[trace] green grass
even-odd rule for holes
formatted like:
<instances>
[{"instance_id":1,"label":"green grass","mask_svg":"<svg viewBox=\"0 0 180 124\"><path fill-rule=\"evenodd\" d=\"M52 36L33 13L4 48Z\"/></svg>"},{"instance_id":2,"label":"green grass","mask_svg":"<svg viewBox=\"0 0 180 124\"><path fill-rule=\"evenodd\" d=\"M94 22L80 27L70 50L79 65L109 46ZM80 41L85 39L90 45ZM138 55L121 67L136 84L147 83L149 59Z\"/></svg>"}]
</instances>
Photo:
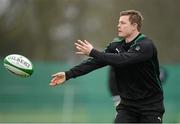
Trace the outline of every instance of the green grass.
<instances>
[{"instance_id":1,"label":"green grass","mask_svg":"<svg viewBox=\"0 0 180 124\"><path fill-rule=\"evenodd\" d=\"M0 123L34 123L32 122L41 123L54 123L67 122L71 123L73 122L86 123L88 122L93 123L104 122L109 123L113 122L113 117L107 113L104 113L103 111L100 113L92 113L84 109L79 108L75 110L74 110L72 114L68 115L67 113L63 113L61 112L48 110L36 111L37 110L26 112L25 111L19 112L8 112L0 113Z\"/></svg>"}]
</instances>

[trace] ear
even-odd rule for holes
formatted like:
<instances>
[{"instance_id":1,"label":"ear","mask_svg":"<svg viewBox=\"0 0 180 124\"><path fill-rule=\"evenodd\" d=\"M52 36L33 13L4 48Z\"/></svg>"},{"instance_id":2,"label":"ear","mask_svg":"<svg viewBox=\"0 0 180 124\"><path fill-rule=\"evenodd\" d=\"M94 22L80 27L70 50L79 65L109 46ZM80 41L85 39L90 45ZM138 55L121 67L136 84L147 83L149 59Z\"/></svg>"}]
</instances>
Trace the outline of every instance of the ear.
<instances>
[{"instance_id":1,"label":"ear","mask_svg":"<svg viewBox=\"0 0 180 124\"><path fill-rule=\"evenodd\" d=\"M137 23L133 23L132 25L134 29L137 29L138 26Z\"/></svg>"}]
</instances>

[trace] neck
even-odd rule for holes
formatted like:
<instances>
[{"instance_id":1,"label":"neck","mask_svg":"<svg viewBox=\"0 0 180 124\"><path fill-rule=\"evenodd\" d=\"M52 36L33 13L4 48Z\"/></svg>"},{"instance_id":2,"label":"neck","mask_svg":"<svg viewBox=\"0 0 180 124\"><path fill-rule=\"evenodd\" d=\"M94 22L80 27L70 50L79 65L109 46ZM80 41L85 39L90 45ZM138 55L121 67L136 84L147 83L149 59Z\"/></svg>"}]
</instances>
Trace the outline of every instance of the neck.
<instances>
[{"instance_id":1,"label":"neck","mask_svg":"<svg viewBox=\"0 0 180 124\"><path fill-rule=\"evenodd\" d=\"M125 42L128 43L132 41L134 41L132 40L138 36L140 32L136 31L138 32L135 32L129 36L125 38Z\"/></svg>"}]
</instances>

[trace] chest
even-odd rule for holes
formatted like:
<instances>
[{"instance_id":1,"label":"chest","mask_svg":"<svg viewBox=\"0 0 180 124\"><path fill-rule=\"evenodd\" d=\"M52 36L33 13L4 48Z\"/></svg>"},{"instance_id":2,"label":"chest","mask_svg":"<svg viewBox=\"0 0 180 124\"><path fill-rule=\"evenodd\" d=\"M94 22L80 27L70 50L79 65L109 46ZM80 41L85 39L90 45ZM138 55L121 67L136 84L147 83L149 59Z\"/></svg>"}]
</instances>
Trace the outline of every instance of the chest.
<instances>
[{"instance_id":1,"label":"chest","mask_svg":"<svg viewBox=\"0 0 180 124\"><path fill-rule=\"evenodd\" d=\"M127 52L131 49L131 45L121 44L117 44L111 48L112 53L120 53Z\"/></svg>"}]
</instances>

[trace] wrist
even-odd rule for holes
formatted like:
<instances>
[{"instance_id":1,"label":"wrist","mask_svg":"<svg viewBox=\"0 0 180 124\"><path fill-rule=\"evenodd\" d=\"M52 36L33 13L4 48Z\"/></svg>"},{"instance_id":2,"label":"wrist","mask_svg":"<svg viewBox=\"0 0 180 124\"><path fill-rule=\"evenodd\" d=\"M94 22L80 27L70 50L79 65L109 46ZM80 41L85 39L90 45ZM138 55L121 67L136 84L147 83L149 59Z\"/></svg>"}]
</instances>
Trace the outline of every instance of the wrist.
<instances>
[{"instance_id":1,"label":"wrist","mask_svg":"<svg viewBox=\"0 0 180 124\"><path fill-rule=\"evenodd\" d=\"M93 48L90 52L89 56L91 57L95 57L94 56L98 51L97 50Z\"/></svg>"},{"instance_id":2,"label":"wrist","mask_svg":"<svg viewBox=\"0 0 180 124\"><path fill-rule=\"evenodd\" d=\"M69 70L70 71L66 71L65 74L65 79L66 81L73 77L72 72Z\"/></svg>"}]
</instances>

